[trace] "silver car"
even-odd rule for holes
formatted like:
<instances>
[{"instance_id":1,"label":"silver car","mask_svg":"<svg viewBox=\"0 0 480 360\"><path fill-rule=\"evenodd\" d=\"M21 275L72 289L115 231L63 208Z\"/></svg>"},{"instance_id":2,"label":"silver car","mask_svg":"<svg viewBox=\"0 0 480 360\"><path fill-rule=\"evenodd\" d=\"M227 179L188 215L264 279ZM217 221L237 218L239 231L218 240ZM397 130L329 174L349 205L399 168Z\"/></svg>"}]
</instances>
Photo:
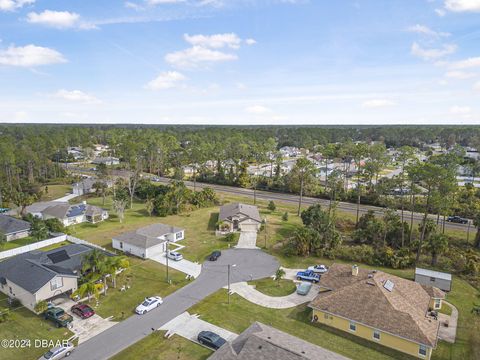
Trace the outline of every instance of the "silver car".
<instances>
[{"instance_id":1,"label":"silver car","mask_svg":"<svg viewBox=\"0 0 480 360\"><path fill-rule=\"evenodd\" d=\"M73 344L71 343L66 343L66 344L56 347L53 348L44 354L39 360L55 360L70 356L74 348Z\"/></svg>"},{"instance_id":2,"label":"silver car","mask_svg":"<svg viewBox=\"0 0 480 360\"><path fill-rule=\"evenodd\" d=\"M301 282L297 287L297 291L296 289L297 294L302 295L307 295L312 287L312 283L310 282Z\"/></svg>"}]
</instances>

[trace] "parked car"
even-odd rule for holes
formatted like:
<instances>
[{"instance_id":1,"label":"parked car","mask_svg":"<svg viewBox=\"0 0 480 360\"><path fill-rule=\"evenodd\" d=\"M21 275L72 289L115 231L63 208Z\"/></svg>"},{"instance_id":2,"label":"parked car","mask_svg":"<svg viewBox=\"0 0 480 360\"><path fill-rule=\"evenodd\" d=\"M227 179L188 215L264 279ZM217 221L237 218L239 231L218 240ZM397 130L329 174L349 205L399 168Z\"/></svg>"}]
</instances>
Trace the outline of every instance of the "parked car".
<instances>
[{"instance_id":1,"label":"parked car","mask_svg":"<svg viewBox=\"0 0 480 360\"><path fill-rule=\"evenodd\" d=\"M173 260L175 261L179 261L183 259L183 255L177 252L171 251L169 251L167 255L168 258Z\"/></svg>"},{"instance_id":2,"label":"parked car","mask_svg":"<svg viewBox=\"0 0 480 360\"><path fill-rule=\"evenodd\" d=\"M297 291L296 289L297 294L302 295L307 295L309 292L312 286L312 283L308 282L301 282L297 287Z\"/></svg>"},{"instance_id":3,"label":"parked car","mask_svg":"<svg viewBox=\"0 0 480 360\"><path fill-rule=\"evenodd\" d=\"M66 327L73 321L73 317L65 312L62 308L57 307L53 307L46 310L43 315L46 320L50 320L55 323L56 327Z\"/></svg>"},{"instance_id":4,"label":"parked car","mask_svg":"<svg viewBox=\"0 0 480 360\"><path fill-rule=\"evenodd\" d=\"M213 349L216 350L221 347L225 342L226 344L226 340L221 337L217 334L214 333L210 331L202 331L198 334L197 338L200 343Z\"/></svg>"},{"instance_id":5,"label":"parked car","mask_svg":"<svg viewBox=\"0 0 480 360\"><path fill-rule=\"evenodd\" d=\"M56 347L53 348L44 354L39 360L44 360L46 359L51 360L55 360L70 356L70 355L74 349L74 347L72 343L66 343L66 344Z\"/></svg>"},{"instance_id":6,"label":"parked car","mask_svg":"<svg viewBox=\"0 0 480 360\"><path fill-rule=\"evenodd\" d=\"M95 314L94 310L88 305L86 304L76 304L71 307L72 314L73 313L83 319L89 318Z\"/></svg>"},{"instance_id":7,"label":"parked car","mask_svg":"<svg viewBox=\"0 0 480 360\"><path fill-rule=\"evenodd\" d=\"M211 261L215 261L221 256L221 252L219 251L213 251L209 257L210 262Z\"/></svg>"},{"instance_id":8,"label":"parked car","mask_svg":"<svg viewBox=\"0 0 480 360\"><path fill-rule=\"evenodd\" d=\"M460 217L461 216L449 216L447 219L448 222L459 223L463 224L467 224L468 223L468 219Z\"/></svg>"},{"instance_id":9,"label":"parked car","mask_svg":"<svg viewBox=\"0 0 480 360\"><path fill-rule=\"evenodd\" d=\"M324 265L316 265L308 267L308 270L314 271L316 273L322 274L327 272L328 271L328 267Z\"/></svg>"},{"instance_id":10,"label":"parked car","mask_svg":"<svg viewBox=\"0 0 480 360\"><path fill-rule=\"evenodd\" d=\"M163 303L163 299L161 297L157 296L152 296L154 297L147 297L140 305L136 307L135 312L138 314L144 314L159 306Z\"/></svg>"},{"instance_id":11,"label":"parked car","mask_svg":"<svg viewBox=\"0 0 480 360\"><path fill-rule=\"evenodd\" d=\"M296 276L297 280L310 281L316 283L318 283L320 280L320 275L311 270L304 270L306 271L301 271L297 272Z\"/></svg>"}]
</instances>

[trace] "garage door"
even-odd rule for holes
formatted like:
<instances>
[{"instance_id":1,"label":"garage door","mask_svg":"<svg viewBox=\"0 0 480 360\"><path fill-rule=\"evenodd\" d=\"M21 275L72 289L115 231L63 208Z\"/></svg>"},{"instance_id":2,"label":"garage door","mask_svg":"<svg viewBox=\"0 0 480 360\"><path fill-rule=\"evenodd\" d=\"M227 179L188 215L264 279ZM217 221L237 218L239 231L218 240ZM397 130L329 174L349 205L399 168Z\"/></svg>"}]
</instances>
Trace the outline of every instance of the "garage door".
<instances>
[{"instance_id":1,"label":"garage door","mask_svg":"<svg viewBox=\"0 0 480 360\"><path fill-rule=\"evenodd\" d=\"M165 243L163 243L149 248L148 251L148 256L149 258L153 256L158 256L163 254L165 250Z\"/></svg>"},{"instance_id":2,"label":"garage door","mask_svg":"<svg viewBox=\"0 0 480 360\"><path fill-rule=\"evenodd\" d=\"M255 224L240 224L240 227L241 231L257 231L257 225Z\"/></svg>"}]
</instances>

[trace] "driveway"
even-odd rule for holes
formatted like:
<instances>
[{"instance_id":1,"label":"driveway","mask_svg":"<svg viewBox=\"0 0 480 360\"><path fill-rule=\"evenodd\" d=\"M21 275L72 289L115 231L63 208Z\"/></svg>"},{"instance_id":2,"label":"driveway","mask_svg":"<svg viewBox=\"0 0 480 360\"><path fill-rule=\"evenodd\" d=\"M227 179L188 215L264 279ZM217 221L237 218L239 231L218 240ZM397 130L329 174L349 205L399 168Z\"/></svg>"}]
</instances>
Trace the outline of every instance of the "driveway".
<instances>
[{"instance_id":1,"label":"driveway","mask_svg":"<svg viewBox=\"0 0 480 360\"><path fill-rule=\"evenodd\" d=\"M161 327L159 330L167 331L166 337L169 337L175 334L179 335L191 341L198 343L197 336L202 331L212 331L228 341L232 341L239 335L202 320L196 314L192 315L187 312L184 312Z\"/></svg>"},{"instance_id":2,"label":"driveway","mask_svg":"<svg viewBox=\"0 0 480 360\"><path fill-rule=\"evenodd\" d=\"M144 315L134 315L121 322L83 343L73 352L69 359L74 360L103 360L109 358L152 333L152 329L156 330L210 295L227 285L227 274L228 264L236 264L231 273L231 279L232 283L268 277L274 274L279 265L278 261L273 257L259 250L239 249L222 250L222 256L215 262L207 262L203 264L202 272L198 278L184 287L164 298L163 305Z\"/></svg>"},{"instance_id":3,"label":"driveway","mask_svg":"<svg viewBox=\"0 0 480 360\"><path fill-rule=\"evenodd\" d=\"M202 268L200 264L192 262L188 260L184 259L177 261L168 258L168 263L169 267L179 271L196 278L200 275ZM157 254L149 256L149 259L153 260L162 264L165 265L167 261L165 253L160 253L162 254Z\"/></svg>"},{"instance_id":4,"label":"driveway","mask_svg":"<svg viewBox=\"0 0 480 360\"><path fill-rule=\"evenodd\" d=\"M65 196L51 201L60 202L68 202L70 200L75 198L79 196L80 195L73 194L69 194Z\"/></svg>"},{"instance_id":5,"label":"driveway","mask_svg":"<svg viewBox=\"0 0 480 360\"><path fill-rule=\"evenodd\" d=\"M259 249L256 245L257 236L257 232L255 231L241 231L238 243L235 247L235 248L246 249Z\"/></svg>"},{"instance_id":6,"label":"driveway","mask_svg":"<svg viewBox=\"0 0 480 360\"><path fill-rule=\"evenodd\" d=\"M440 313L438 315L440 323L439 331L438 333L438 337L443 340L450 343L455 343L457 327L458 315L458 311L456 307L449 303L445 301L442 302L450 307L452 311L450 316Z\"/></svg>"},{"instance_id":7,"label":"driveway","mask_svg":"<svg viewBox=\"0 0 480 360\"><path fill-rule=\"evenodd\" d=\"M96 314L91 317L86 319L82 319L70 311L71 307L77 303L70 299L62 297L54 300L53 303L57 306L61 308L68 313L73 316L73 321L69 328L78 338L79 345L84 342L115 325L117 322L110 321L109 319L105 319Z\"/></svg>"},{"instance_id":8,"label":"driveway","mask_svg":"<svg viewBox=\"0 0 480 360\"><path fill-rule=\"evenodd\" d=\"M289 295L279 297L267 295L255 289L255 285L250 285L246 282L240 282L230 285L231 293L235 293L253 303L267 308L278 309L283 309L295 307L301 304L312 301L318 294L319 290L319 286L314 284L308 294L304 296L300 295L295 292Z\"/></svg>"}]
</instances>

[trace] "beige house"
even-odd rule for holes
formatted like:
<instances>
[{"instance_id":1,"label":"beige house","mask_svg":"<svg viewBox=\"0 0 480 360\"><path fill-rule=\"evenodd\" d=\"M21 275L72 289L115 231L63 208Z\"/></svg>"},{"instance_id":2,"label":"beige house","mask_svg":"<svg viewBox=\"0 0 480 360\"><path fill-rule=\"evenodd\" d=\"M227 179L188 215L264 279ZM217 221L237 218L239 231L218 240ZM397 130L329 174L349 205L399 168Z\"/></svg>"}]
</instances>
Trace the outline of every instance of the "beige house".
<instances>
[{"instance_id":1,"label":"beige house","mask_svg":"<svg viewBox=\"0 0 480 360\"><path fill-rule=\"evenodd\" d=\"M45 252L37 250L21 254L0 262L0 291L13 299L18 299L24 306L33 311L36 304L41 301L50 299L54 297L65 293L70 294L77 290L77 280L80 275L83 259L94 249L88 246L80 244L71 244Z\"/></svg>"},{"instance_id":2,"label":"beige house","mask_svg":"<svg viewBox=\"0 0 480 360\"><path fill-rule=\"evenodd\" d=\"M219 216L220 230L229 232L242 231L257 231L261 228L262 221L257 207L240 203L232 203L221 206Z\"/></svg>"},{"instance_id":3,"label":"beige house","mask_svg":"<svg viewBox=\"0 0 480 360\"><path fill-rule=\"evenodd\" d=\"M9 216L1 214L0 217L0 234L5 235L7 241L11 241L29 236L31 225L29 222Z\"/></svg>"}]
</instances>

